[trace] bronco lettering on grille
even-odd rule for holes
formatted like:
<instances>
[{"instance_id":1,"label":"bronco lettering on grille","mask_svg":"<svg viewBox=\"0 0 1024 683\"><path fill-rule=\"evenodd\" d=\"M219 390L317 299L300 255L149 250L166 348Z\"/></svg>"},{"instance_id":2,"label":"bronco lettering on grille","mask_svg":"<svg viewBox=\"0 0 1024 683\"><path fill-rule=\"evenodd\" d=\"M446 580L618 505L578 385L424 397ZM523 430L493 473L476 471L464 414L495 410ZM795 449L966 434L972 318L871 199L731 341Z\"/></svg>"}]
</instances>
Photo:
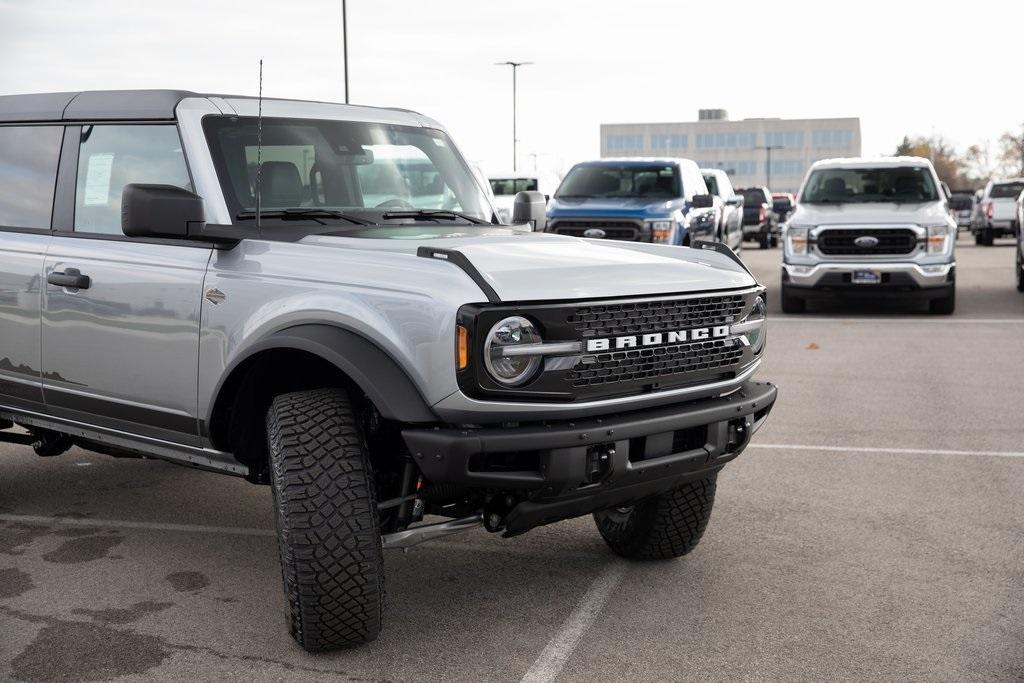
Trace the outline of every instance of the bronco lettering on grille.
<instances>
[{"instance_id":1,"label":"bronco lettering on grille","mask_svg":"<svg viewBox=\"0 0 1024 683\"><path fill-rule=\"evenodd\" d=\"M661 332L605 338L590 339L586 341L586 352L595 352L653 346L728 337L729 333L729 325L718 326Z\"/></svg>"}]
</instances>

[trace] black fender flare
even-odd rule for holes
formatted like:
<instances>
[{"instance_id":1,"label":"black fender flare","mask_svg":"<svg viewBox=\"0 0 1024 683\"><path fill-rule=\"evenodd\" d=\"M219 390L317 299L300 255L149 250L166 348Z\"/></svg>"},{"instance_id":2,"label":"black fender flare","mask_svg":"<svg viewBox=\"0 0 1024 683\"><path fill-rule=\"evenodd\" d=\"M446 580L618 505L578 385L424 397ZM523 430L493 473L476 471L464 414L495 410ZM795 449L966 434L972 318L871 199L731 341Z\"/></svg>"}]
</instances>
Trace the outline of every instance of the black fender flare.
<instances>
[{"instance_id":1,"label":"black fender flare","mask_svg":"<svg viewBox=\"0 0 1024 683\"><path fill-rule=\"evenodd\" d=\"M438 422L437 418L413 382L393 358L364 336L345 328L321 324L303 324L276 331L251 346L225 370L223 378L217 387L210 409L214 409L225 381L240 365L260 352L275 349L292 349L311 353L331 363L347 376L364 392L384 418L407 423L421 423Z\"/></svg>"}]
</instances>

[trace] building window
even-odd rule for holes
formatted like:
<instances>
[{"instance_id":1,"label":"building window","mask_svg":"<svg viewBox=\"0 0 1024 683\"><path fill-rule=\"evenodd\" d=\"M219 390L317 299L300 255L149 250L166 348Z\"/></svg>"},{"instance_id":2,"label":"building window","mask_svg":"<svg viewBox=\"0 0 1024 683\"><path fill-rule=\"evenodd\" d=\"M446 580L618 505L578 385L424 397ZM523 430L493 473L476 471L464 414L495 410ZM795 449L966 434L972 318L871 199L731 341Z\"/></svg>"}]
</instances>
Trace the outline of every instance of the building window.
<instances>
[{"instance_id":1,"label":"building window","mask_svg":"<svg viewBox=\"0 0 1024 683\"><path fill-rule=\"evenodd\" d=\"M815 147L829 147L833 148L840 147L848 147L853 144L854 132L849 130L816 130L812 132L812 145Z\"/></svg>"},{"instance_id":2,"label":"building window","mask_svg":"<svg viewBox=\"0 0 1024 683\"><path fill-rule=\"evenodd\" d=\"M773 176L795 176L802 175L803 171L803 163L799 160L792 160L780 159L771 161L770 168L770 174ZM765 166L768 166L767 161Z\"/></svg>"},{"instance_id":3,"label":"building window","mask_svg":"<svg viewBox=\"0 0 1024 683\"><path fill-rule=\"evenodd\" d=\"M767 132L764 134L765 146L797 148L804 146L804 131L779 131L777 132Z\"/></svg>"}]
</instances>

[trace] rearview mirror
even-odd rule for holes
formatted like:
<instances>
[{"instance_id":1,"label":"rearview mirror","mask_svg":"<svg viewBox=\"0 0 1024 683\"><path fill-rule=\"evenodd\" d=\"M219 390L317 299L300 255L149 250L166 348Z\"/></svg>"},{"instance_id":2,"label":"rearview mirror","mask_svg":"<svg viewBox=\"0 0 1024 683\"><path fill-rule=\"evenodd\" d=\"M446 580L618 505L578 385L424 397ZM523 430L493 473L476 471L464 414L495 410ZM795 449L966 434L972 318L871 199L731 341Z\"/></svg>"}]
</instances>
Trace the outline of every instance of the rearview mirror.
<instances>
[{"instance_id":1,"label":"rearview mirror","mask_svg":"<svg viewBox=\"0 0 1024 683\"><path fill-rule=\"evenodd\" d=\"M713 197L709 194L694 194L690 201L692 207L697 208L711 208L714 204Z\"/></svg>"},{"instance_id":2,"label":"rearview mirror","mask_svg":"<svg viewBox=\"0 0 1024 683\"><path fill-rule=\"evenodd\" d=\"M543 231L546 225L546 201L544 195L537 191L521 191L516 194L513 201L512 217L511 221L512 225L530 224L533 230L539 232Z\"/></svg>"}]
</instances>

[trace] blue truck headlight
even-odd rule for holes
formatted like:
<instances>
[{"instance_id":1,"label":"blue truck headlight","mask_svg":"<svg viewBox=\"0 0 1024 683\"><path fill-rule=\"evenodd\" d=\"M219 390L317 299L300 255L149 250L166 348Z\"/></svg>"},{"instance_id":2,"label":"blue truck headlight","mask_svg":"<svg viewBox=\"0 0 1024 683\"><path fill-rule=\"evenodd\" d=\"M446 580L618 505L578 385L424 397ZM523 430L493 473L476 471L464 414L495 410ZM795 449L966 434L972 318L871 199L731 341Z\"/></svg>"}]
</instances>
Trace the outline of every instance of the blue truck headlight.
<instances>
[{"instance_id":1,"label":"blue truck headlight","mask_svg":"<svg viewBox=\"0 0 1024 683\"><path fill-rule=\"evenodd\" d=\"M670 243L675 225L675 221L671 220L656 220L647 222L650 229L652 237L652 242L659 243Z\"/></svg>"}]
</instances>

